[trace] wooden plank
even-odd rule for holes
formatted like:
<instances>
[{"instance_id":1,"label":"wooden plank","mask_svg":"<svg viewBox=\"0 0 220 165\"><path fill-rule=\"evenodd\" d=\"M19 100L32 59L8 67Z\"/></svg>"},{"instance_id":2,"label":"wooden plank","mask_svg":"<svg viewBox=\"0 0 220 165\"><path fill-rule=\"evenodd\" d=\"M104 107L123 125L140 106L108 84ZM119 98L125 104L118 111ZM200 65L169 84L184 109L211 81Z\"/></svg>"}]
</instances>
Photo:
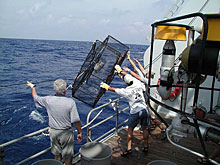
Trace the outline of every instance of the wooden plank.
<instances>
[{"instance_id":1,"label":"wooden plank","mask_svg":"<svg viewBox=\"0 0 220 165\"><path fill-rule=\"evenodd\" d=\"M158 136L152 135L150 137L149 142L149 152L147 153L143 153L141 149L142 149L143 145L142 140L142 135L139 130L135 131L134 130L134 134L132 146L132 154L127 157L121 157L122 150L125 150L127 147L127 129L123 128L119 133L119 136L115 136L105 142L107 144L112 147L112 165L134 165L132 164L139 165L146 165L154 160L165 160L173 162L179 165L183 165L190 164L198 165L200 164L196 162L197 157L189 152L179 148L173 145L167 140L161 140ZM199 140L195 138L191 137L190 138L186 138L181 140L180 144L185 147L189 148L200 153L203 153L202 150ZM207 152L210 153L214 150L216 144L208 142L210 143L206 143L207 148ZM220 162L220 158L217 158L217 161Z\"/></svg>"}]
</instances>

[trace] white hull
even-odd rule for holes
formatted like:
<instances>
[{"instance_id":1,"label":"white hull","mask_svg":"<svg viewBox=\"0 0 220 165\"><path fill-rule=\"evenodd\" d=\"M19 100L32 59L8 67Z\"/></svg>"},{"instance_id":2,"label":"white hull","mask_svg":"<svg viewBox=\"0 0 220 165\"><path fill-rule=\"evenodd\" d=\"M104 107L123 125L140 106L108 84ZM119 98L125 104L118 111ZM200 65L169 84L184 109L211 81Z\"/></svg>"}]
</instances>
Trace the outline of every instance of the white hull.
<instances>
[{"instance_id":1,"label":"white hull","mask_svg":"<svg viewBox=\"0 0 220 165\"><path fill-rule=\"evenodd\" d=\"M171 16L173 17L185 15L192 13L198 12L205 13L219 13L220 9L220 0L188 0L183 3L179 10L177 15ZM206 107L206 110L209 111L210 103L210 99L211 93L210 91L200 90L199 98L198 99L198 103L202 103L202 106ZM163 48L165 41L166 40L154 40L154 45L153 60L162 53ZM188 19L182 20L178 22L183 24L201 28L202 26L202 22L201 18L197 18L193 20L192 19ZM176 53L175 58L177 58L187 45L186 41L177 41L176 43L175 41ZM156 73L155 77L155 81L157 81L160 76L161 56L158 61L152 64L152 71ZM191 112L193 101L194 90L193 89L189 89L188 94L186 111ZM180 95L173 101L167 100L162 102L175 108L180 109L180 103L181 97ZM157 112L161 113L167 117L173 117L177 114L171 111L167 111L164 107L159 106ZM147 70L150 69L146 66L148 66L150 59L150 48L151 50L150 46L146 51L144 55L144 65ZM211 87L211 84L212 78L208 76L206 80L201 86L207 87ZM217 104L218 94L218 92L214 92L214 102L213 107ZM220 87L220 83L218 82L215 87L218 88Z\"/></svg>"}]
</instances>

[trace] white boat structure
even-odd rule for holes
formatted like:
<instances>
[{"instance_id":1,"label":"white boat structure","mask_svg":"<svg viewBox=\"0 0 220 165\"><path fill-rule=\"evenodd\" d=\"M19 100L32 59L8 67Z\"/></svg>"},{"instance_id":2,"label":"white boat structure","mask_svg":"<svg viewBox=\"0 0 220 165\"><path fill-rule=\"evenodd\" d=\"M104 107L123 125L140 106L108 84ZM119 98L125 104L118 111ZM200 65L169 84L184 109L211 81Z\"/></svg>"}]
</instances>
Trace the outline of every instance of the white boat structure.
<instances>
[{"instance_id":1,"label":"white boat structure","mask_svg":"<svg viewBox=\"0 0 220 165\"><path fill-rule=\"evenodd\" d=\"M201 0L189 1L179 0L173 5L171 9L166 15L164 19L167 19L167 17L172 18L175 16L175 18L179 16L183 16L194 13L212 14L216 14L220 12L220 1L216 0ZM167 40L155 39L153 37L153 45L154 45L152 57L152 71L156 73L155 78L157 81L160 77L160 70L162 58L162 53L164 45L166 41ZM180 19L176 21L172 21L171 23L177 23L188 26L192 28L192 30L186 31L187 35L192 35L188 33L193 31L194 29L195 31L194 36L194 40L201 34L197 31L202 31L203 23L202 18L199 16L193 16L186 19ZM176 70L181 61L179 59L184 49L191 44L193 39L189 37L187 41L175 41L175 68ZM199 102L201 106L204 106L209 112L210 102L207 96L210 94L206 94L210 92L204 90L199 92L205 92L200 95ZM145 53L144 56L144 65L147 70L150 64L150 55L151 47L149 47ZM170 105L171 103L172 107L179 108L180 98L179 99L173 100L165 100L166 104ZM210 76L209 75L203 85L204 86L211 86L210 83ZM192 99L188 99L188 104L190 105L186 107L187 111L191 111ZM217 105L218 95L219 92L215 92L214 102L213 105ZM215 86L215 87L219 88L220 87L218 81L216 81ZM193 91L189 89L189 95L193 96ZM170 116L174 115L171 111L170 113L166 114L166 115ZM163 111L163 107L159 107L159 111ZM173 17L168 17L171 15ZM171 22L166 22L169 23Z\"/></svg>"},{"instance_id":2,"label":"white boat structure","mask_svg":"<svg viewBox=\"0 0 220 165\"><path fill-rule=\"evenodd\" d=\"M220 41L218 28L220 19L220 1L214 1L205 0L203 1L177 1L167 15L171 15L172 17L157 21L152 24L151 45L144 55L144 64L146 69L148 69L150 74L153 72L156 73L155 78L157 80L156 84L149 83L152 88L157 86L159 95L161 96L161 101L150 96L150 89L148 95L153 101L160 105L156 111L165 118L173 118L172 122L166 130L167 136L170 142L178 147L186 150L200 157L208 158L209 156L206 150L206 141L208 137L219 144L219 126L220 112L219 69L220 49L219 45ZM170 138L171 136L176 141L178 141L189 136L190 132L197 134L204 152L204 155L191 151L184 147L174 143ZM213 140L210 134L213 129L217 139ZM205 113L205 117L198 114L199 111ZM215 121L211 122L209 121L209 117L214 119ZM209 160L213 163L219 163ZM180 8L180 11L176 11Z\"/></svg>"},{"instance_id":3,"label":"white boat structure","mask_svg":"<svg viewBox=\"0 0 220 165\"><path fill-rule=\"evenodd\" d=\"M156 73L154 80L160 80L155 84L149 79L149 87L148 95L151 100L159 105L157 110L152 108L158 116L168 127L166 133L168 141L161 143L160 153L153 149L149 151L155 154L155 156L150 153L147 155L136 156L130 159L118 158L119 152L114 152L115 156L112 156L112 164L145 164L156 160L160 158L166 159L178 164L190 164L195 160L196 165L196 157L202 157L209 158L210 153L206 150L214 149L212 144L209 148L210 143L205 141L207 138L214 142L220 143L220 124L216 122L211 122L199 115L203 112L207 113L215 119L218 119L220 114L220 87L219 83L220 77L220 32L219 28L220 24L220 0L177 0L166 15L163 20L152 23L151 45L146 51L144 55L144 65L149 74ZM87 130L87 142L104 142L112 146L113 150L120 148L118 140L121 134L120 130L123 131L122 127L126 122L126 120L120 123L118 121L121 112L127 111L130 108L119 109L121 97L91 110L87 117L87 124L82 127ZM50 128L45 128L0 145L0 164L4 164L4 159L9 155L5 155L4 149L8 146L18 142L22 140L39 134L46 135L45 132ZM108 131L98 138L94 139L91 130L113 119L115 120L115 127ZM191 138L196 131L197 137L199 146L192 147L202 148L198 151L180 144L183 139ZM94 124L94 122L102 112L102 108L110 105L114 104L113 109L115 110L115 114L108 116L104 119ZM25 164L29 161L50 150L49 147L17 163L18 164ZM151 96L151 88L157 88L161 99L156 99ZM75 154L75 163L80 164L80 153ZM97 113L93 119L90 119L92 113ZM212 163L219 164L219 162L209 159ZM110 137L117 142L109 142ZM168 146L169 150L163 151L163 148ZM189 161L190 155L195 156ZM180 90L175 92L176 87ZM157 144L152 142L152 146Z\"/></svg>"}]
</instances>

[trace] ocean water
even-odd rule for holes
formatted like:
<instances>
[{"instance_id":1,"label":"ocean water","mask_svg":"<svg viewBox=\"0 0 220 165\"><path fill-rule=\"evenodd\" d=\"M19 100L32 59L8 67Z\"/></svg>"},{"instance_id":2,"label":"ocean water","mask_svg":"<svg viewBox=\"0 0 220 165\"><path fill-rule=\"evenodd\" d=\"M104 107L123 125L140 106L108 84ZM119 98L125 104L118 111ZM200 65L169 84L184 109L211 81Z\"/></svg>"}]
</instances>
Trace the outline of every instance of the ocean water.
<instances>
[{"instance_id":1,"label":"ocean water","mask_svg":"<svg viewBox=\"0 0 220 165\"><path fill-rule=\"evenodd\" d=\"M37 92L39 96L54 95L53 88L53 81L59 78L65 79L69 85L72 83L87 55L92 45L92 42L66 41L38 40L14 39L0 39L0 136L0 144L1 144L20 137L48 126L48 117L45 109L37 109L34 104L31 94L31 89L26 86L26 81L30 81L37 84ZM37 136L31 137L9 146L4 149L6 155L5 158L5 164L10 165L15 164L23 159L49 147L49 138L38 134ZM86 122L86 118L88 113L92 108L76 99L73 98L76 102L81 120L83 126ZM126 44L130 47L131 53L131 57L142 59L144 52L148 46L146 45L140 45ZM115 94L108 91L98 102L97 106L107 101L111 98L114 99L119 97ZM114 126L114 121L110 121L110 123L100 127L95 130L95 135L97 136L106 130ZM111 109L111 107L105 108L98 121L115 112ZM122 87L126 85L116 76L111 85L115 87ZM38 160L43 159L53 158L52 154L49 152L27 163L30 164ZM83 141L77 145L76 141L74 152L78 152L80 146L86 142L85 135L86 133L84 129L83 134ZM126 112L119 117L121 121L127 118L129 112ZM120 108L128 105L125 99L120 105ZM122 66L130 66L126 59ZM67 97L71 97L71 90L67 90Z\"/></svg>"}]
</instances>

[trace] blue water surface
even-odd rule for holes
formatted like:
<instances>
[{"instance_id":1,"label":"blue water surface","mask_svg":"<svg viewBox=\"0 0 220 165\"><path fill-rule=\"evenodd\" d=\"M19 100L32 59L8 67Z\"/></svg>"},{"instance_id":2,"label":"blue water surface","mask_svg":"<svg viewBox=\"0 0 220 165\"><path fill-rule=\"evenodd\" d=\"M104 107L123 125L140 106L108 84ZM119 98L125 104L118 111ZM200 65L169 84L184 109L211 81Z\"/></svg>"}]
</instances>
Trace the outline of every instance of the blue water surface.
<instances>
[{"instance_id":1,"label":"blue water surface","mask_svg":"<svg viewBox=\"0 0 220 165\"><path fill-rule=\"evenodd\" d=\"M30 81L37 84L37 92L39 96L54 95L53 88L53 81L58 78L61 78L66 80L68 84L74 83L73 81L90 50L93 42L65 41L43 40L11 39L0 39L0 136L0 144L1 144L20 137L48 126L48 117L45 109L37 109L33 102L31 94L31 89L26 86L26 81ZM15 164L27 157L49 147L49 138L38 134L37 136L31 137L9 146L4 149L6 155L5 160L5 165L10 165ZM87 113L93 108L73 98L76 102L81 120L83 126L86 122ZM131 53L131 57L139 58L142 59L144 52L148 46L146 45L140 45L126 44L130 47ZM98 102L97 106L99 106L110 98L114 99L119 97L115 94L108 91ZM113 122L100 127L95 130L95 135L97 136L106 130L114 126L114 120ZM116 76L110 86L117 87L125 87L125 84ZM106 108L97 121L98 121L115 112L110 107ZM53 158L52 154L49 152L27 163L30 164L37 160ZM75 153L79 151L80 146L86 142L85 135L81 144L75 144ZM123 120L127 118L128 112L125 112L119 120ZM131 68L130 64L125 59L123 66L128 66ZM125 108L128 104L124 99L121 106ZM71 90L68 89L67 96L71 98ZM87 134L84 130L83 135Z\"/></svg>"}]
</instances>

